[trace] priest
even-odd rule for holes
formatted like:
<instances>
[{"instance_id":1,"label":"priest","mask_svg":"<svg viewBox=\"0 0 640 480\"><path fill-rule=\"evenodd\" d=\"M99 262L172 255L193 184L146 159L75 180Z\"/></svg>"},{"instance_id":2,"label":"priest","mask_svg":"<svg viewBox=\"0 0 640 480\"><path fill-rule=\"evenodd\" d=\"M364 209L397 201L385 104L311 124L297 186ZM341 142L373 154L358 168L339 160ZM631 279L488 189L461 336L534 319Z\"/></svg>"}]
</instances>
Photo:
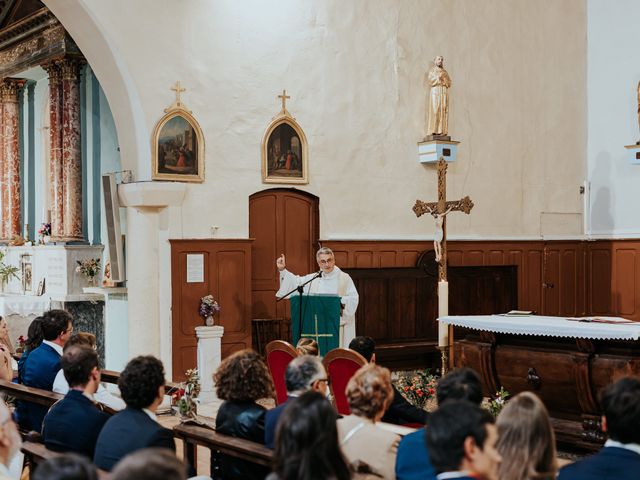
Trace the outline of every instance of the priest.
<instances>
[{"instance_id":1,"label":"priest","mask_svg":"<svg viewBox=\"0 0 640 480\"><path fill-rule=\"evenodd\" d=\"M304 294L338 294L341 299L341 319L340 323L343 328L341 346L345 348L356 335L355 326L355 314L359 300L359 296L351 277L335 265L335 258L333 252L330 248L323 247L317 251L316 258L320 271L303 276L299 276L287 271L284 253L275 261L280 274L280 288L276 294L277 297L281 297L298 286L310 280L315 276L319 276L304 287Z\"/></svg>"}]
</instances>

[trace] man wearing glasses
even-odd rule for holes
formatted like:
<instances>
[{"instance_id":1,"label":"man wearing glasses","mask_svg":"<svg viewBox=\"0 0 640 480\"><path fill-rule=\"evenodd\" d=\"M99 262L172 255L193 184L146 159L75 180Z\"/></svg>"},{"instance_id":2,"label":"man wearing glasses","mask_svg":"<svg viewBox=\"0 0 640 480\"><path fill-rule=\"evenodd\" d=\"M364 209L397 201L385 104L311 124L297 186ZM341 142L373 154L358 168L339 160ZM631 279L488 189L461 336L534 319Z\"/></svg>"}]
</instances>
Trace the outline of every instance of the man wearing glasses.
<instances>
[{"instance_id":1,"label":"man wearing glasses","mask_svg":"<svg viewBox=\"0 0 640 480\"><path fill-rule=\"evenodd\" d=\"M344 326L341 346L349 345L350 341L356 336L355 325L355 314L359 300L359 296L351 277L336 266L333 252L330 248L323 247L316 252L316 259L322 275L312 281L304 287L304 294L336 294L340 296L342 309L340 326ZM275 296L281 297L298 286L312 279L318 273L312 273L305 276L298 276L286 270L285 254L277 259L276 264L280 274L280 288Z\"/></svg>"}]
</instances>

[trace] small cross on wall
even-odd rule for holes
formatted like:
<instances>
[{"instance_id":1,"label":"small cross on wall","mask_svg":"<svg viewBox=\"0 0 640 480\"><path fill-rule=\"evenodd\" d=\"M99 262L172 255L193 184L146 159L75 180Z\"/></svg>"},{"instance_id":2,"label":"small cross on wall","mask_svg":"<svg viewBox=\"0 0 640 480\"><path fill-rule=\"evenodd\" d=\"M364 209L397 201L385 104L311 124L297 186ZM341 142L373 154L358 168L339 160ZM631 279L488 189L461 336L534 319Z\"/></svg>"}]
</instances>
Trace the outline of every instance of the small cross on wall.
<instances>
[{"instance_id":1,"label":"small cross on wall","mask_svg":"<svg viewBox=\"0 0 640 480\"><path fill-rule=\"evenodd\" d=\"M290 96L286 95L286 90L282 90L282 95L278 95L278 98L280 98L282 102L282 111L285 112L286 112L286 100L291 98Z\"/></svg>"}]
</instances>

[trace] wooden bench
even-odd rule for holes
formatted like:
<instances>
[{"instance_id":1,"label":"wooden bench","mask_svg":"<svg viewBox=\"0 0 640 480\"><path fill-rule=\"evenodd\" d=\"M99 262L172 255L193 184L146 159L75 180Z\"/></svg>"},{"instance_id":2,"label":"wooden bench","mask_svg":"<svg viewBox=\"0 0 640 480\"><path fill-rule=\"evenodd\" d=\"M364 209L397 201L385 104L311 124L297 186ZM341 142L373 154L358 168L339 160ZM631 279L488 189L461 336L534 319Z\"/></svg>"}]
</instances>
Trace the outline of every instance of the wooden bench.
<instances>
[{"instance_id":1,"label":"wooden bench","mask_svg":"<svg viewBox=\"0 0 640 480\"><path fill-rule=\"evenodd\" d=\"M179 424L173 428L174 437L183 441L183 458L188 461L191 465L197 466L197 457L196 450L198 445L220 452L223 454L244 460L254 464L265 466L270 468L272 464L273 451L263 445L248 440L237 438L216 432L201 426L186 424Z\"/></svg>"},{"instance_id":2,"label":"wooden bench","mask_svg":"<svg viewBox=\"0 0 640 480\"><path fill-rule=\"evenodd\" d=\"M63 455L63 453L53 451L46 448L44 444L30 441L25 441L22 445L21 450L25 456L25 459L30 468L29 472L31 477L36 466L47 460ZM97 469L98 473L98 478L105 479L109 477L109 473L103 470Z\"/></svg>"},{"instance_id":3,"label":"wooden bench","mask_svg":"<svg viewBox=\"0 0 640 480\"><path fill-rule=\"evenodd\" d=\"M5 380L0 380L0 390L17 399L26 401L49 407L64 397L64 395L57 393L10 382Z\"/></svg>"}]
</instances>

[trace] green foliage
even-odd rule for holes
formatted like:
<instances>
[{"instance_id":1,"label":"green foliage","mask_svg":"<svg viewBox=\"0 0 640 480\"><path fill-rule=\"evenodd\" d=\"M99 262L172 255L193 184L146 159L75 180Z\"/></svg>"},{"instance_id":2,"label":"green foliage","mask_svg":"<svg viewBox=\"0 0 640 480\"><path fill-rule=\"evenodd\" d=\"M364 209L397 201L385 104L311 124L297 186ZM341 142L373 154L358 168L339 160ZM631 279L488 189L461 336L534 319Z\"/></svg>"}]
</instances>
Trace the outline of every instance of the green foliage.
<instances>
[{"instance_id":1,"label":"green foliage","mask_svg":"<svg viewBox=\"0 0 640 480\"><path fill-rule=\"evenodd\" d=\"M17 266L9 265L3 262L7 252L1 251L0 250L0 281L4 287L12 277L19 280L18 272L21 270Z\"/></svg>"}]
</instances>

